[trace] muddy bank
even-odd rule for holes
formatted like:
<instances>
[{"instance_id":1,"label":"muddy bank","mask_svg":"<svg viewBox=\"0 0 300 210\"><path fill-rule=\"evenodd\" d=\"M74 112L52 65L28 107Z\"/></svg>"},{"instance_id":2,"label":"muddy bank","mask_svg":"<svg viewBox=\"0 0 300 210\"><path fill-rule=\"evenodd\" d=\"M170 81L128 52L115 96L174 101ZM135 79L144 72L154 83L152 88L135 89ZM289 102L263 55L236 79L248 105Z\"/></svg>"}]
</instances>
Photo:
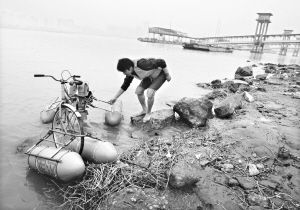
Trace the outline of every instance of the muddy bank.
<instances>
[{"instance_id":1,"label":"muddy bank","mask_svg":"<svg viewBox=\"0 0 300 210\"><path fill-rule=\"evenodd\" d=\"M191 128L181 126L183 122L178 118L170 126L160 130L135 133L134 138L140 138L140 144L123 154L118 163L103 165L88 165L87 173L81 182L71 186L62 186L59 191L65 198L63 202L65 207L69 207L90 209L94 208L115 209L299 209L300 193L300 123L299 119L300 103L299 95L300 91L300 67L295 65L258 64L254 66L264 71L262 75L238 77L248 84L241 82L215 81L205 84L197 84L203 88L208 88L212 90L211 94L206 96L214 105L213 109L217 110L228 97L235 96L240 96L238 105L233 105L219 111L227 114L210 118L203 127ZM147 136L144 132L152 134Z\"/></svg>"}]
</instances>

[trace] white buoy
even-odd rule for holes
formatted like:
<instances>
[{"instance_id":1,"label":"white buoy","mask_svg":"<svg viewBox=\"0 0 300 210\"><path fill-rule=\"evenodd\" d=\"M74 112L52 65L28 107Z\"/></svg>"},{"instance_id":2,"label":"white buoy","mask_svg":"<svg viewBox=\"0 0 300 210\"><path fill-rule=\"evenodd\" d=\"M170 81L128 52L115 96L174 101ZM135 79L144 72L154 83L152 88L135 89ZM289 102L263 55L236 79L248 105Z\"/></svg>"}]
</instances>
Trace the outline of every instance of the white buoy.
<instances>
[{"instance_id":1,"label":"white buoy","mask_svg":"<svg viewBox=\"0 0 300 210\"><path fill-rule=\"evenodd\" d=\"M57 107L59 104L59 103L55 101L56 102L52 103L51 104L46 106L40 113L40 119L42 123L46 124L52 122L54 118L55 113L57 109Z\"/></svg>"},{"instance_id":2,"label":"white buoy","mask_svg":"<svg viewBox=\"0 0 300 210\"><path fill-rule=\"evenodd\" d=\"M119 125L123 117L122 114L122 103L121 101L117 101L112 105L111 110L111 112L107 111L105 114L105 123L111 126L114 126Z\"/></svg>"},{"instance_id":3,"label":"white buoy","mask_svg":"<svg viewBox=\"0 0 300 210\"><path fill-rule=\"evenodd\" d=\"M63 149L58 152L59 149L54 147L37 146L32 149L28 155L28 161L29 167L36 170L41 173L54 177L66 182L73 180L80 177L84 174L85 170L85 166L83 161L81 157L78 153Z\"/></svg>"},{"instance_id":4,"label":"white buoy","mask_svg":"<svg viewBox=\"0 0 300 210\"><path fill-rule=\"evenodd\" d=\"M93 163L105 163L112 162L117 160L118 154L116 149L112 143L108 142L101 141L87 137L85 137L84 140L84 146L81 155L83 158ZM75 140L67 147L76 152L79 152L80 147L80 140Z\"/></svg>"}]
</instances>

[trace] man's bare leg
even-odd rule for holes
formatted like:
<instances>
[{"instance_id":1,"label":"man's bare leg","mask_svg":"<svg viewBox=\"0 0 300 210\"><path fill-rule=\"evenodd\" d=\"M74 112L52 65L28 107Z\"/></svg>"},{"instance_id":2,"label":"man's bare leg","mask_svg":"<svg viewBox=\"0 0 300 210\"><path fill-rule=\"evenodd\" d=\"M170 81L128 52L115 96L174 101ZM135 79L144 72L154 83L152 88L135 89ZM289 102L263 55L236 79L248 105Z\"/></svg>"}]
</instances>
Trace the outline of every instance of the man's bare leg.
<instances>
[{"instance_id":1,"label":"man's bare leg","mask_svg":"<svg viewBox=\"0 0 300 210\"><path fill-rule=\"evenodd\" d=\"M155 90L152 89L148 89L147 94L147 111L145 117L143 118L143 122L146 122L150 120L151 116L151 112L154 102L154 100Z\"/></svg>"},{"instance_id":2,"label":"man's bare leg","mask_svg":"<svg viewBox=\"0 0 300 210\"><path fill-rule=\"evenodd\" d=\"M140 94L137 94L138 99L142 107L142 111L139 113L133 116L135 116L135 117L139 116L144 115L147 113L147 107L146 105L144 93Z\"/></svg>"},{"instance_id":3,"label":"man's bare leg","mask_svg":"<svg viewBox=\"0 0 300 210\"><path fill-rule=\"evenodd\" d=\"M140 103L142 107L142 111L134 115L133 116L133 117L137 117L143 115L145 115L147 111L147 107L146 105L144 93L145 89L140 86L137 87L135 92L138 98L139 102Z\"/></svg>"}]
</instances>

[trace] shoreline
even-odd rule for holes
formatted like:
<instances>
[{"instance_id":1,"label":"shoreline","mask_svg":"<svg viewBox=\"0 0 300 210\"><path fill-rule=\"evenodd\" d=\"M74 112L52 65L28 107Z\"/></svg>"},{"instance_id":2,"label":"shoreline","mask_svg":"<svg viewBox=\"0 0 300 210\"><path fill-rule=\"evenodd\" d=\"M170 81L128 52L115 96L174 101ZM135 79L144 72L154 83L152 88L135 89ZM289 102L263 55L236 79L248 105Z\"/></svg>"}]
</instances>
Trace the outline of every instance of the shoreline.
<instances>
[{"instance_id":1,"label":"shoreline","mask_svg":"<svg viewBox=\"0 0 300 210\"><path fill-rule=\"evenodd\" d=\"M87 172L82 181L72 186L65 185L59 190L60 194L65 196L64 206L80 206L87 208L103 207L105 209L277 209L281 208L296 209L300 207L299 199L300 195L300 144L299 140L300 132L299 112L300 108L300 65L258 64L268 74L252 80L252 84L247 91L255 100L251 102L243 100L241 107L235 110L233 115L228 118L222 119L216 117L209 119L204 127L187 129L187 131L173 130L166 132L162 131L149 137L140 136L140 144L135 146L125 154L122 154L119 162L115 164L106 164L101 165L89 164ZM198 86L210 89L214 92L223 92L227 95L219 94L210 99L215 106L229 96L241 94L245 89L238 90L234 93L221 85L212 89L210 83L198 85ZM109 177L100 179L97 171L101 171ZM80 198L83 193L89 202L83 203ZM108 183L108 179L115 180L114 183ZM105 195L101 194L100 190L105 191ZM106 189L101 188L107 183Z\"/></svg>"}]
</instances>

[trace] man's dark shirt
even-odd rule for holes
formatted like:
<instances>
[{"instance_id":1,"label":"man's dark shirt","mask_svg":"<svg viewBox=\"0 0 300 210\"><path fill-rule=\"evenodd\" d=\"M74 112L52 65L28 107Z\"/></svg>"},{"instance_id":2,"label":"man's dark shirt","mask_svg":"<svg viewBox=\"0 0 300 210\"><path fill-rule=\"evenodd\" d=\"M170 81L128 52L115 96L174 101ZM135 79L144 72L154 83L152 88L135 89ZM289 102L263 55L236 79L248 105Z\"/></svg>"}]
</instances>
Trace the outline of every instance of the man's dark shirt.
<instances>
[{"instance_id":1,"label":"man's dark shirt","mask_svg":"<svg viewBox=\"0 0 300 210\"><path fill-rule=\"evenodd\" d=\"M164 60L162 59L157 59L151 58L147 59L143 58L137 61L137 67L143 70L148 71L153 69L162 68L166 68L166 64ZM122 90L126 91L130 85L134 78L134 76L126 76L123 83L121 87ZM133 74L136 76L139 76L134 72L133 70Z\"/></svg>"}]
</instances>

